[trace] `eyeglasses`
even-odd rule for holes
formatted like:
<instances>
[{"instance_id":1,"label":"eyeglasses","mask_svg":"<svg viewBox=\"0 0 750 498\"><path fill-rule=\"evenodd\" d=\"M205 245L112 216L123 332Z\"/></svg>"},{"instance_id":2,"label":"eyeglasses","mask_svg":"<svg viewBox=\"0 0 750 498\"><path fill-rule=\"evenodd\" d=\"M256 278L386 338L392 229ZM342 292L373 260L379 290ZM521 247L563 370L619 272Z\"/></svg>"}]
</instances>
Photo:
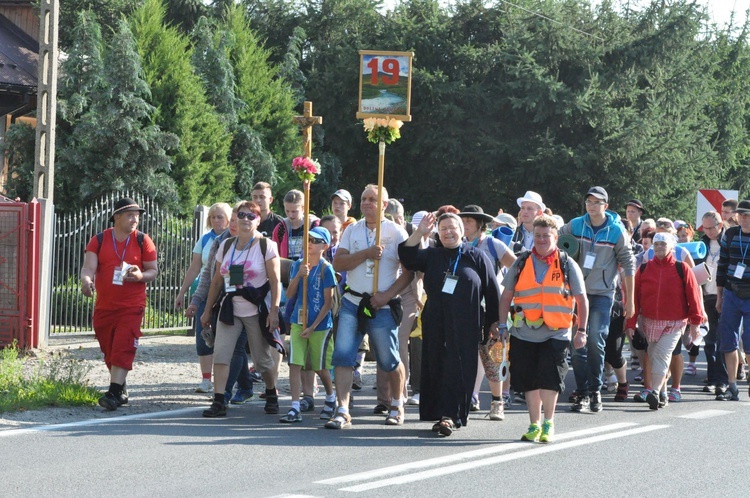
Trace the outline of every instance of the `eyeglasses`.
<instances>
[{"instance_id":1,"label":"eyeglasses","mask_svg":"<svg viewBox=\"0 0 750 498\"><path fill-rule=\"evenodd\" d=\"M661 222L657 222L656 225L657 227L664 228L669 228L674 226L669 222L663 221Z\"/></svg>"},{"instance_id":2,"label":"eyeglasses","mask_svg":"<svg viewBox=\"0 0 750 498\"><path fill-rule=\"evenodd\" d=\"M258 216L255 214L251 212L241 212L241 211L237 213L237 218L240 219L246 219L250 221L251 221L255 220Z\"/></svg>"},{"instance_id":3,"label":"eyeglasses","mask_svg":"<svg viewBox=\"0 0 750 498\"><path fill-rule=\"evenodd\" d=\"M309 237L308 240L310 244L318 245L321 244L325 244L325 241L321 239L317 239L312 237Z\"/></svg>"},{"instance_id":4,"label":"eyeglasses","mask_svg":"<svg viewBox=\"0 0 750 498\"><path fill-rule=\"evenodd\" d=\"M593 206L600 206L606 204L605 202L601 201L594 201L586 200L585 203L586 205Z\"/></svg>"}]
</instances>

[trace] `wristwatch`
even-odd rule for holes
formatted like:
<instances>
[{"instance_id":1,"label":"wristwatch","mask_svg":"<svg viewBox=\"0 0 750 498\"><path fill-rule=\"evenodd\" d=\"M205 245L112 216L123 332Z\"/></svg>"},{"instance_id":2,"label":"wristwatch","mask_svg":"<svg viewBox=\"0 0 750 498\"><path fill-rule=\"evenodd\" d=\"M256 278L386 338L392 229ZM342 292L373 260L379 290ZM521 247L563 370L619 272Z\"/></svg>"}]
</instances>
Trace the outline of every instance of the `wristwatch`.
<instances>
[{"instance_id":1,"label":"wristwatch","mask_svg":"<svg viewBox=\"0 0 750 498\"><path fill-rule=\"evenodd\" d=\"M587 335L586 330L585 328L579 328L578 327L577 332L584 333L582 334Z\"/></svg>"}]
</instances>

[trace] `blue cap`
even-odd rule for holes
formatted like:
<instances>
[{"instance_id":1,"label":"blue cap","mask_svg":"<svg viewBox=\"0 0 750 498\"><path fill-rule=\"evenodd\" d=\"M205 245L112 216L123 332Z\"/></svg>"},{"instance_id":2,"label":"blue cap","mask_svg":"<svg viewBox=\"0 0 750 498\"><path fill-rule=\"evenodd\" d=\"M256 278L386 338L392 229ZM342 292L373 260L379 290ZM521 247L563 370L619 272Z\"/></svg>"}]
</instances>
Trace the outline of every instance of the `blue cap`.
<instances>
[{"instance_id":1,"label":"blue cap","mask_svg":"<svg viewBox=\"0 0 750 498\"><path fill-rule=\"evenodd\" d=\"M326 244L330 245L331 241L331 237L330 233L326 228L318 226L313 228L309 230L309 236L319 240L323 240Z\"/></svg>"}]
</instances>

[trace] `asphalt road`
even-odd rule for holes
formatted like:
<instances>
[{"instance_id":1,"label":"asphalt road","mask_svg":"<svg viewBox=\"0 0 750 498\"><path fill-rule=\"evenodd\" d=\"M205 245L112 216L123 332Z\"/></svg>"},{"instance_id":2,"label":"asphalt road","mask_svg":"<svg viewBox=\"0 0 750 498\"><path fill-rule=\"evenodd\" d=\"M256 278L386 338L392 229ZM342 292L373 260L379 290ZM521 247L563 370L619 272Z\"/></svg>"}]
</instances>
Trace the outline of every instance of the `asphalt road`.
<instances>
[{"instance_id":1,"label":"asphalt road","mask_svg":"<svg viewBox=\"0 0 750 498\"><path fill-rule=\"evenodd\" d=\"M0 496L248 496L257 497L290 496L328 497L335 496L579 496L747 496L742 479L748 470L746 445L750 432L750 407L747 384L741 384L741 402L718 402L701 391L705 365L700 363L698 375L683 381L683 401L653 413L644 403L612 403L612 394L604 395L605 409L600 413L572 414L565 399L558 405L556 442L546 445L519 442L529 422L523 404L512 405L502 423L486 419L490 393L482 392L483 410L472 415L468 426L443 439L430 432L431 423L419 422L416 407L408 407L406 423L399 427L384 427L384 417L370 414L375 403L373 390L362 391L353 410L354 428L341 431L325 430L315 411L293 426L278 423L278 416L264 414L262 400L231 408L226 419L203 419L200 414L204 406L165 413L107 419L0 433ZM289 405L282 398L282 411Z\"/></svg>"}]
</instances>

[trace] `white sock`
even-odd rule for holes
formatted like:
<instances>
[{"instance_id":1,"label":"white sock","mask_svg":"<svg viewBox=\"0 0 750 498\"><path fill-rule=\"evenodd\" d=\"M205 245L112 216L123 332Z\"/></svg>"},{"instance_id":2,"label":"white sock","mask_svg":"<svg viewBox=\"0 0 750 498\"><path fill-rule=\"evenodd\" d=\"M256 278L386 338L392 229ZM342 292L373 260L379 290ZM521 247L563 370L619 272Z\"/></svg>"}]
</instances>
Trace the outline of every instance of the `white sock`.
<instances>
[{"instance_id":1,"label":"white sock","mask_svg":"<svg viewBox=\"0 0 750 498\"><path fill-rule=\"evenodd\" d=\"M399 397L398 399L394 398L391 399L391 406L394 407L402 407L403 405L403 399Z\"/></svg>"},{"instance_id":2,"label":"white sock","mask_svg":"<svg viewBox=\"0 0 750 498\"><path fill-rule=\"evenodd\" d=\"M299 412L300 410L300 401L292 401L291 406L291 407Z\"/></svg>"},{"instance_id":3,"label":"white sock","mask_svg":"<svg viewBox=\"0 0 750 498\"><path fill-rule=\"evenodd\" d=\"M336 395L335 391L331 393L333 394L328 395L327 393L326 398L326 402L335 402L336 400Z\"/></svg>"}]
</instances>

